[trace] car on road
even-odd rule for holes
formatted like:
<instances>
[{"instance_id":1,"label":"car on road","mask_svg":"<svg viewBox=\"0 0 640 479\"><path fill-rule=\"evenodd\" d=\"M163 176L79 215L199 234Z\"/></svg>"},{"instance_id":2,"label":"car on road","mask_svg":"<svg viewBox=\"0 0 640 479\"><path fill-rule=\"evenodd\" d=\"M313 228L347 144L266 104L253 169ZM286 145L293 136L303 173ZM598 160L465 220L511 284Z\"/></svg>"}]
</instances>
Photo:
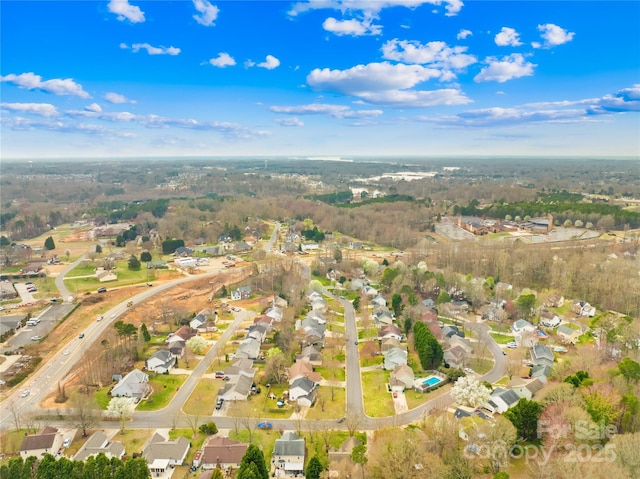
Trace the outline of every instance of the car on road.
<instances>
[{"instance_id":1,"label":"car on road","mask_svg":"<svg viewBox=\"0 0 640 479\"><path fill-rule=\"evenodd\" d=\"M85 337L85 333L80 333L79 338L79 339L83 339Z\"/></svg>"},{"instance_id":2,"label":"car on road","mask_svg":"<svg viewBox=\"0 0 640 479\"><path fill-rule=\"evenodd\" d=\"M215 374L215 378L217 379L221 379L225 377L224 372L220 371L216 371Z\"/></svg>"},{"instance_id":3,"label":"car on road","mask_svg":"<svg viewBox=\"0 0 640 479\"><path fill-rule=\"evenodd\" d=\"M111 319L115 319L117 315L115 314L117 313L113 313L110 317Z\"/></svg>"},{"instance_id":4,"label":"car on road","mask_svg":"<svg viewBox=\"0 0 640 479\"><path fill-rule=\"evenodd\" d=\"M30 391L29 390L25 390L21 393L20 397L22 398L26 398L30 393Z\"/></svg>"},{"instance_id":5,"label":"car on road","mask_svg":"<svg viewBox=\"0 0 640 479\"><path fill-rule=\"evenodd\" d=\"M97 321L99 322L103 320L103 316L98 316L96 320Z\"/></svg>"},{"instance_id":6,"label":"car on road","mask_svg":"<svg viewBox=\"0 0 640 479\"><path fill-rule=\"evenodd\" d=\"M517 348L518 346L519 345L515 342L509 342L508 344L507 342L507 347L513 349L513 348Z\"/></svg>"},{"instance_id":7,"label":"car on road","mask_svg":"<svg viewBox=\"0 0 640 479\"><path fill-rule=\"evenodd\" d=\"M222 407L224 402L224 398L220 397L217 400L215 408L216 410L220 410Z\"/></svg>"},{"instance_id":8,"label":"car on road","mask_svg":"<svg viewBox=\"0 0 640 479\"><path fill-rule=\"evenodd\" d=\"M66 349L63 354L65 355L69 355L71 351L68 349Z\"/></svg>"},{"instance_id":9,"label":"car on road","mask_svg":"<svg viewBox=\"0 0 640 479\"><path fill-rule=\"evenodd\" d=\"M360 344L359 343L358 340L354 341L355 346L356 345Z\"/></svg>"},{"instance_id":10,"label":"car on road","mask_svg":"<svg viewBox=\"0 0 640 479\"><path fill-rule=\"evenodd\" d=\"M272 423L268 422L259 422L257 425L258 428L264 430L269 430L273 428L273 427Z\"/></svg>"},{"instance_id":11,"label":"car on road","mask_svg":"<svg viewBox=\"0 0 640 479\"><path fill-rule=\"evenodd\" d=\"M33 341L38 341L42 339L42 336L38 335L35 335L30 338L32 342Z\"/></svg>"},{"instance_id":12,"label":"car on road","mask_svg":"<svg viewBox=\"0 0 640 479\"><path fill-rule=\"evenodd\" d=\"M237 307L233 307L232 310L234 312L238 312L241 310Z\"/></svg>"},{"instance_id":13,"label":"car on road","mask_svg":"<svg viewBox=\"0 0 640 479\"><path fill-rule=\"evenodd\" d=\"M148 282L146 284L147 287L152 287L153 285L152 283Z\"/></svg>"},{"instance_id":14,"label":"car on road","mask_svg":"<svg viewBox=\"0 0 640 479\"><path fill-rule=\"evenodd\" d=\"M464 372L470 374L475 374L475 371L473 369L466 367L468 368L464 368Z\"/></svg>"},{"instance_id":15,"label":"car on road","mask_svg":"<svg viewBox=\"0 0 640 479\"><path fill-rule=\"evenodd\" d=\"M343 416L339 418L338 418L336 422L340 424L344 422L347 419L345 418L347 417Z\"/></svg>"},{"instance_id":16,"label":"car on road","mask_svg":"<svg viewBox=\"0 0 640 479\"><path fill-rule=\"evenodd\" d=\"M107 292L107 288L105 287L102 287L98 288L97 292L99 293L103 293Z\"/></svg>"},{"instance_id":17,"label":"car on road","mask_svg":"<svg viewBox=\"0 0 640 479\"><path fill-rule=\"evenodd\" d=\"M70 446L71 442L71 438L66 438L63 443L63 447L66 448L68 448Z\"/></svg>"}]
</instances>

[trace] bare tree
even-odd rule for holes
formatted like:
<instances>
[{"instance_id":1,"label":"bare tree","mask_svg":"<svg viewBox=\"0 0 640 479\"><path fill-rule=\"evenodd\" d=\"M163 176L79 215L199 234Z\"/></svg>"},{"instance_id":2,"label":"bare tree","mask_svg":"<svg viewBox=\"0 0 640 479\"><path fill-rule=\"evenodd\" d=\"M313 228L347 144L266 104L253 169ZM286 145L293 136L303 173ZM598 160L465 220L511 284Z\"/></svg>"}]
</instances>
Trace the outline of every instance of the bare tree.
<instances>
[{"instance_id":1,"label":"bare tree","mask_svg":"<svg viewBox=\"0 0 640 479\"><path fill-rule=\"evenodd\" d=\"M101 414L98 409L96 404L92 397L85 394L77 393L72 396L70 403L73 409L71 416L75 427L81 429L83 438L87 436L87 431L92 428L95 427L100 419Z\"/></svg>"},{"instance_id":2,"label":"bare tree","mask_svg":"<svg viewBox=\"0 0 640 479\"><path fill-rule=\"evenodd\" d=\"M350 437L353 437L359 428L361 421L361 417L358 415L351 412L346 414L345 423Z\"/></svg>"},{"instance_id":3,"label":"bare tree","mask_svg":"<svg viewBox=\"0 0 640 479\"><path fill-rule=\"evenodd\" d=\"M189 427L192 431L194 435L197 435L200 419L200 415L198 414L195 414L191 415L185 415L183 416Z\"/></svg>"}]
</instances>

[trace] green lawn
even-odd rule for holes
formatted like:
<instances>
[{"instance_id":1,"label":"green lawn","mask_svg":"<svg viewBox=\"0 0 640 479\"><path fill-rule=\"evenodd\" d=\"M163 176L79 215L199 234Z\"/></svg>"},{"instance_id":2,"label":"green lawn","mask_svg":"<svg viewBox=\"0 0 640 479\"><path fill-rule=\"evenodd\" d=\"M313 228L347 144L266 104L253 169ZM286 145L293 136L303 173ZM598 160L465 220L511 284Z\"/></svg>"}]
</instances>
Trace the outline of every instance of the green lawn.
<instances>
[{"instance_id":1,"label":"green lawn","mask_svg":"<svg viewBox=\"0 0 640 479\"><path fill-rule=\"evenodd\" d=\"M127 430L125 425L125 430L123 434L117 433L112 440L120 442L125 446L125 449L129 457L135 453L140 453L144 445L154 432L148 429L141 429Z\"/></svg>"},{"instance_id":2,"label":"green lawn","mask_svg":"<svg viewBox=\"0 0 640 479\"><path fill-rule=\"evenodd\" d=\"M109 288L124 286L146 282L150 279L148 276L149 272L145 267L137 271L133 271L128 269L126 261L121 261L116 263L116 267L114 271L119 278L115 281L111 281L104 283L93 277L87 278L70 279L65 281L65 285L73 292L82 292L91 291L103 286ZM74 271L79 268L74 268Z\"/></svg>"},{"instance_id":3,"label":"green lawn","mask_svg":"<svg viewBox=\"0 0 640 479\"><path fill-rule=\"evenodd\" d=\"M372 371L362 372L362 378L363 396L365 399L365 408L366 414L372 417L384 417L394 415L393 401L389 392L387 392L386 385L388 383L390 372L379 369Z\"/></svg>"},{"instance_id":4,"label":"green lawn","mask_svg":"<svg viewBox=\"0 0 640 479\"><path fill-rule=\"evenodd\" d=\"M431 391L425 394L418 392L414 390L406 390L405 393L406 401L409 409L413 409L419 406L427 401L440 396L449 391L452 387L454 386L450 383Z\"/></svg>"},{"instance_id":5,"label":"green lawn","mask_svg":"<svg viewBox=\"0 0 640 479\"><path fill-rule=\"evenodd\" d=\"M499 323L493 322L489 322L486 324L488 324L492 331L494 331L500 333L506 333L510 332L510 327L506 324Z\"/></svg>"},{"instance_id":6,"label":"green lawn","mask_svg":"<svg viewBox=\"0 0 640 479\"><path fill-rule=\"evenodd\" d=\"M504 335L504 334L490 332L491 335L494 340L499 344L509 344L507 343L512 342L515 340L513 336Z\"/></svg>"},{"instance_id":7,"label":"green lawn","mask_svg":"<svg viewBox=\"0 0 640 479\"><path fill-rule=\"evenodd\" d=\"M206 378L201 378L190 396L183 406L183 411L187 414L204 416L205 415L211 415L214 409L218 390L224 381Z\"/></svg>"},{"instance_id":8,"label":"green lawn","mask_svg":"<svg viewBox=\"0 0 640 479\"><path fill-rule=\"evenodd\" d=\"M149 379L149 384L152 388L153 392L148 399L141 401L135 410L142 411L149 411L161 409L166 406L182 384L187 380L187 375L158 375Z\"/></svg>"},{"instance_id":9,"label":"green lawn","mask_svg":"<svg viewBox=\"0 0 640 479\"><path fill-rule=\"evenodd\" d=\"M343 367L335 368L330 368L332 369L321 367L315 367L313 371L320 373L323 379L327 380L344 381L346 372Z\"/></svg>"},{"instance_id":10,"label":"green lawn","mask_svg":"<svg viewBox=\"0 0 640 479\"><path fill-rule=\"evenodd\" d=\"M84 261L70 271L66 276L70 278L77 276L94 275L97 263L90 261L84 262Z\"/></svg>"},{"instance_id":11,"label":"green lawn","mask_svg":"<svg viewBox=\"0 0 640 479\"><path fill-rule=\"evenodd\" d=\"M314 406L306 413L306 419L314 419L337 418L345 415L346 399L346 393L344 388L327 386L321 386L318 391L318 398Z\"/></svg>"},{"instance_id":12,"label":"green lawn","mask_svg":"<svg viewBox=\"0 0 640 479\"><path fill-rule=\"evenodd\" d=\"M475 371L479 374L485 374L489 372L493 367L494 361L489 359L475 358L470 358L468 362L468 367L472 368Z\"/></svg>"},{"instance_id":13,"label":"green lawn","mask_svg":"<svg viewBox=\"0 0 640 479\"><path fill-rule=\"evenodd\" d=\"M97 390L94 394L94 398L96 402L100 409L106 410L110 400L111 396L108 394L112 386L113 385L109 385Z\"/></svg>"}]
</instances>

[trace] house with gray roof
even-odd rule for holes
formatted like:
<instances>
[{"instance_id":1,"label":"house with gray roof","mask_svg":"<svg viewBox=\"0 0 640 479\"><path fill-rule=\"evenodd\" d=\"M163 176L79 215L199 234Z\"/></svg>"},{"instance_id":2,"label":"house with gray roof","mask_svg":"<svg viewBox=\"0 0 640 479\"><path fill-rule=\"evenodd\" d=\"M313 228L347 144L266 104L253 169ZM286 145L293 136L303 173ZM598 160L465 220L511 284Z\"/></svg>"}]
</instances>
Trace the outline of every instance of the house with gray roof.
<instances>
[{"instance_id":1,"label":"house with gray roof","mask_svg":"<svg viewBox=\"0 0 640 479\"><path fill-rule=\"evenodd\" d=\"M173 440L166 438L161 434L156 432L142 450L142 455L147 462L149 469L152 474L164 474L169 468L182 465L191 446L189 441L186 437L181 436Z\"/></svg>"},{"instance_id":2,"label":"house with gray roof","mask_svg":"<svg viewBox=\"0 0 640 479\"><path fill-rule=\"evenodd\" d=\"M532 362L536 365L543 365L552 366L554 362L554 353L548 346L537 344L531 348L531 358Z\"/></svg>"},{"instance_id":3,"label":"house with gray roof","mask_svg":"<svg viewBox=\"0 0 640 479\"><path fill-rule=\"evenodd\" d=\"M397 366L402 364L407 365L407 360L408 354L406 350L398 348L393 348L384 352L384 370L393 370Z\"/></svg>"},{"instance_id":4,"label":"house with gray roof","mask_svg":"<svg viewBox=\"0 0 640 479\"><path fill-rule=\"evenodd\" d=\"M145 366L148 371L152 371L158 374L164 374L168 373L170 369L174 367L176 362L176 359L170 351L166 350L158 350L149 358L145 362Z\"/></svg>"},{"instance_id":5,"label":"house with gray roof","mask_svg":"<svg viewBox=\"0 0 640 479\"><path fill-rule=\"evenodd\" d=\"M413 370L409 366L405 364L400 364L395 367L390 376L389 382L390 386L400 386L405 389L412 389L414 384L414 380L415 378Z\"/></svg>"},{"instance_id":6,"label":"house with gray roof","mask_svg":"<svg viewBox=\"0 0 640 479\"><path fill-rule=\"evenodd\" d=\"M514 391L510 389L505 389L498 387L492 393L488 403L484 405L485 408L494 413L503 413L507 410L516 405L520 398L520 396Z\"/></svg>"},{"instance_id":7,"label":"house with gray roof","mask_svg":"<svg viewBox=\"0 0 640 479\"><path fill-rule=\"evenodd\" d=\"M125 453L125 448L123 444L117 441L111 442L105 433L101 431L96 431L85 443L76 454L73 458L76 461L83 461L92 456L95 456L101 453L105 454L109 458L114 457L121 459Z\"/></svg>"},{"instance_id":8,"label":"house with gray roof","mask_svg":"<svg viewBox=\"0 0 640 479\"><path fill-rule=\"evenodd\" d=\"M305 451L305 441L295 433L287 430L280 438L275 440L272 457L272 461L276 470L276 476L283 475L304 475ZM277 471L283 471L280 475Z\"/></svg>"},{"instance_id":9,"label":"house with gray roof","mask_svg":"<svg viewBox=\"0 0 640 479\"><path fill-rule=\"evenodd\" d=\"M548 378L551 376L552 370L551 366L542 364L537 364L539 365L534 365L531 369L531 377L539 379L543 384L547 382Z\"/></svg>"},{"instance_id":10,"label":"house with gray roof","mask_svg":"<svg viewBox=\"0 0 640 479\"><path fill-rule=\"evenodd\" d=\"M249 371L240 371L235 381L228 381L218 392L218 396L222 398L226 401L242 400L246 400L251 392L255 370Z\"/></svg>"},{"instance_id":11,"label":"house with gray roof","mask_svg":"<svg viewBox=\"0 0 640 479\"><path fill-rule=\"evenodd\" d=\"M557 333L563 343L568 344L575 344L578 340L578 339L581 334L581 330L574 329L568 326L563 324L557 328Z\"/></svg>"},{"instance_id":12,"label":"house with gray roof","mask_svg":"<svg viewBox=\"0 0 640 479\"><path fill-rule=\"evenodd\" d=\"M309 362L314 366L322 366L323 356L321 350L317 347L313 345L308 345L302 349L301 353L295 356L296 361L303 359Z\"/></svg>"},{"instance_id":13,"label":"house with gray roof","mask_svg":"<svg viewBox=\"0 0 640 479\"><path fill-rule=\"evenodd\" d=\"M243 341L238 347L235 358L246 358L254 360L258 358L260 354L260 349L261 343L257 340L252 338L248 338Z\"/></svg>"},{"instance_id":14,"label":"house with gray roof","mask_svg":"<svg viewBox=\"0 0 640 479\"><path fill-rule=\"evenodd\" d=\"M464 366L467 355L466 351L462 347L458 346L454 346L443 351L443 358L445 363L454 368L460 369L464 368Z\"/></svg>"},{"instance_id":15,"label":"house with gray roof","mask_svg":"<svg viewBox=\"0 0 640 479\"><path fill-rule=\"evenodd\" d=\"M135 369L119 380L110 392L112 397L129 397L137 399L141 399L147 396L152 391L148 383L149 376L143 372L137 369Z\"/></svg>"},{"instance_id":16,"label":"house with gray roof","mask_svg":"<svg viewBox=\"0 0 640 479\"><path fill-rule=\"evenodd\" d=\"M294 401L299 401L300 398L305 398L306 396L307 402L312 402L315 398L315 392L318 384L304 376L300 376L291 382L289 389L289 400Z\"/></svg>"}]
</instances>

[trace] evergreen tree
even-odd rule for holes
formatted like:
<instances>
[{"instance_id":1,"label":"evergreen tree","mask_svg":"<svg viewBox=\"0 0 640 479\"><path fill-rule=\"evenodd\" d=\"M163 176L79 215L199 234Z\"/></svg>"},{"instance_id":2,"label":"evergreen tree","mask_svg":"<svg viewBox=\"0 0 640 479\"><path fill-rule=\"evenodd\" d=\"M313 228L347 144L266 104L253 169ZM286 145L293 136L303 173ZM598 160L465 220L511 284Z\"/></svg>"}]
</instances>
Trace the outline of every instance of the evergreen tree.
<instances>
[{"instance_id":1,"label":"evergreen tree","mask_svg":"<svg viewBox=\"0 0 640 479\"><path fill-rule=\"evenodd\" d=\"M102 246L98 244L97 246L96 244L95 251L96 253L101 254L102 252Z\"/></svg>"},{"instance_id":2,"label":"evergreen tree","mask_svg":"<svg viewBox=\"0 0 640 479\"><path fill-rule=\"evenodd\" d=\"M308 479L320 479L321 473L325 470L321 462L315 454L309 461L306 468L305 477Z\"/></svg>"},{"instance_id":3,"label":"evergreen tree","mask_svg":"<svg viewBox=\"0 0 640 479\"><path fill-rule=\"evenodd\" d=\"M519 436L523 437L529 441L535 440L537 437L537 425L542 412L542 407L540 403L522 398L515 406L504 412L503 416L513 424L517 431Z\"/></svg>"},{"instance_id":4,"label":"evergreen tree","mask_svg":"<svg viewBox=\"0 0 640 479\"><path fill-rule=\"evenodd\" d=\"M141 266L140 262L136 256L132 255L129 259L128 264L128 269L135 271L136 271L140 270Z\"/></svg>"},{"instance_id":5,"label":"evergreen tree","mask_svg":"<svg viewBox=\"0 0 640 479\"><path fill-rule=\"evenodd\" d=\"M237 479L261 479L262 477L258 470L258 469L255 463L248 463L245 465L241 464L237 475Z\"/></svg>"},{"instance_id":6,"label":"evergreen tree","mask_svg":"<svg viewBox=\"0 0 640 479\"><path fill-rule=\"evenodd\" d=\"M149 332L145 323L142 323L140 328L140 332L143 339L146 343L150 342L151 338L151 336Z\"/></svg>"},{"instance_id":7,"label":"evergreen tree","mask_svg":"<svg viewBox=\"0 0 640 479\"><path fill-rule=\"evenodd\" d=\"M148 251L144 251L141 253L140 260L143 262L148 262L152 260L152 256L150 252Z\"/></svg>"},{"instance_id":8,"label":"evergreen tree","mask_svg":"<svg viewBox=\"0 0 640 479\"><path fill-rule=\"evenodd\" d=\"M47 250L54 250L55 248L55 244L53 239L50 235L49 237L47 237L44 243L44 248Z\"/></svg>"},{"instance_id":9,"label":"evergreen tree","mask_svg":"<svg viewBox=\"0 0 640 479\"><path fill-rule=\"evenodd\" d=\"M245 477L240 475L243 470L247 471L252 470L251 464L255 465L255 470L257 474L256 479L269 479L269 473L262 453L258 447L254 444L250 444L247 449L241 461L240 467L238 475L238 479L249 479L250 476Z\"/></svg>"}]
</instances>

